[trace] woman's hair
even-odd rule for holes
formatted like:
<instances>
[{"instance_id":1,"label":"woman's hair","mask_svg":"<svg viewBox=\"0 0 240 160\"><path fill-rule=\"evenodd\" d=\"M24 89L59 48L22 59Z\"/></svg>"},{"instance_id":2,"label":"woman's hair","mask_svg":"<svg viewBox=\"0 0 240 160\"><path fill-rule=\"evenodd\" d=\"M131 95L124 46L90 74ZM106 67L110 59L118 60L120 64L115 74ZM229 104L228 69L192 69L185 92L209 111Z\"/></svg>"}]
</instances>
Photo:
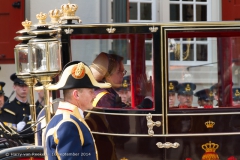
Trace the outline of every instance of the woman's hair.
<instances>
[{"instance_id":1,"label":"woman's hair","mask_svg":"<svg viewBox=\"0 0 240 160\"><path fill-rule=\"evenodd\" d=\"M116 69L118 65L121 65L119 64L123 61L123 57L115 54L108 54L108 60L109 64L108 67L108 71L106 75L105 74L105 78L106 76L111 75L112 72L116 70L114 69Z\"/></svg>"}]
</instances>

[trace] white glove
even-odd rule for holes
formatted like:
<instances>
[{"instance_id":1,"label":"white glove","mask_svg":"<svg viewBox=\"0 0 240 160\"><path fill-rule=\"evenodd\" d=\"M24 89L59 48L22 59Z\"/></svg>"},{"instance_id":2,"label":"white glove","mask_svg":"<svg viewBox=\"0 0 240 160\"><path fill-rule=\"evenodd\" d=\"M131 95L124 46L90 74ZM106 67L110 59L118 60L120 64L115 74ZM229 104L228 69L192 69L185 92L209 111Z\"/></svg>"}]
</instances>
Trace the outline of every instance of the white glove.
<instances>
[{"instance_id":1,"label":"white glove","mask_svg":"<svg viewBox=\"0 0 240 160\"><path fill-rule=\"evenodd\" d=\"M17 130L18 132L22 130L25 126L27 124L23 121L22 121L18 123L17 126Z\"/></svg>"},{"instance_id":2,"label":"white glove","mask_svg":"<svg viewBox=\"0 0 240 160\"><path fill-rule=\"evenodd\" d=\"M29 122L31 119L31 115L29 115Z\"/></svg>"}]
</instances>

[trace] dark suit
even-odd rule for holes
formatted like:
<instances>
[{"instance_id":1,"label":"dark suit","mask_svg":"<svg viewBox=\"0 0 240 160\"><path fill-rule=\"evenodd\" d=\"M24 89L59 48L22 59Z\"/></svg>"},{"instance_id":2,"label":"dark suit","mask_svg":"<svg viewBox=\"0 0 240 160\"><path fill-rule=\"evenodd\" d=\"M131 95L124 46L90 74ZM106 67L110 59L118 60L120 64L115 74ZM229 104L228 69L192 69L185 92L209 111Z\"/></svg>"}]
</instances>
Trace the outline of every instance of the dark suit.
<instances>
[{"instance_id":1,"label":"dark suit","mask_svg":"<svg viewBox=\"0 0 240 160\"><path fill-rule=\"evenodd\" d=\"M3 113L3 121L6 122L11 123L16 125L20 122L24 120L24 117L28 117L30 114L30 107L28 103L23 103L19 101L15 98L14 100L9 103L5 104L3 108L6 112ZM23 134L30 134L30 135L24 138L24 141L28 143L33 143L34 141L34 135L30 133L32 133L32 129L30 128L29 128L31 125L29 122L31 121L28 121L26 126L22 130L28 129L26 131L20 133ZM8 118L9 112L11 116L9 116Z\"/></svg>"}]
</instances>

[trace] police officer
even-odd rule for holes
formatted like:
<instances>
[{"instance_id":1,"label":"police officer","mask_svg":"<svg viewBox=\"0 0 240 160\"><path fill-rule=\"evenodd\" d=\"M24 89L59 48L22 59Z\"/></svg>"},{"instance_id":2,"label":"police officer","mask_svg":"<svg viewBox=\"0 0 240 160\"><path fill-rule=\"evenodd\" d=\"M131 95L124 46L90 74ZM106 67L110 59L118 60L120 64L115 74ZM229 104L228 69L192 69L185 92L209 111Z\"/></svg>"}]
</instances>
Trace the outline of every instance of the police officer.
<instances>
[{"instance_id":1,"label":"police officer","mask_svg":"<svg viewBox=\"0 0 240 160\"><path fill-rule=\"evenodd\" d=\"M8 98L7 96L6 98L3 88L5 86L5 82L0 82L0 110L2 108L5 102Z\"/></svg>"},{"instance_id":2,"label":"police officer","mask_svg":"<svg viewBox=\"0 0 240 160\"><path fill-rule=\"evenodd\" d=\"M203 89L198 91L193 95L197 97L198 97L198 104L199 106L197 107L201 108L203 107L206 108L213 108L213 105L214 95L212 91L213 90L207 89Z\"/></svg>"},{"instance_id":3,"label":"police officer","mask_svg":"<svg viewBox=\"0 0 240 160\"><path fill-rule=\"evenodd\" d=\"M60 81L55 85L51 85L46 88L49 90L63 90L64 98L64 102L60 102L57 110L55 115L47 125L46 134L45 146L47 155L46 155L49 160L56 159L79 159L79 156L81 160L87 159L96 160L98 156L94 139L88 126L85 121L83 112L86 110L92 109L93 107L92 103L95 97L94 90L96 88L109 88L112 86L108 83L98 83L93 76L91 71L89 67L82 62L78 61L70 62L64 67Z\"/></svg>"},{"instance_id":4,"label":"police officer","mask_svg":"<svg viewBox=\"0 0 240 160\"><path fill-rule=\"evenodd\" d=\"M176 99L176 95L177 89L178 81L172 80L170 81L169 82L169 106L170 108L174 107Z\"/></svg>"},{"instance_id":5,"label":"police officer","mask_svg":"<svg viewBox=\"0 0 240 160\"><path fill-rule=\"evenodd\" d=\"M179 103L178 107L181 108L191 108L192 106L193 96L193 92L196 88L196 85L194 83L186 82L187 83L182 83L178 84L178 96L177 96Z\"/></svg>"},{"instance_id":6,"label":"police officer","mask_svg":"<svg viewBox=\"0 0 240 160\"><path fill-rule=\"evenodd\" d=\"M123 102L128 105L131 106L131 88L130 79L130 75L128 75L124 77L123 78L122 86L121 87L116 89L117 92L121 98L122 102Z\"/></svg>"},{"instance_id":7,"label":"police officer","mask_svg":"<svg viewBox=\"0 0 240 160\"><path fill-rule=\"evenodd\" d=\"M14 100L4 106L4 110L11 114L14 117L10 117L4 121L8 122L14 125L15 123L17 131L19 132L24 131L21 133L26 134L30 134L28 137L24 138L25 142L27 142L31 143L35 140L33 140L34 136L30 133L32 133L32 129L30 127L30 118L31 120L30 113L30 108L29 104L27 100L28 92L29 91L28 87L24 82L24 81L18 78L15 73L10 76L10 78L14 83L13 87L16 94L16 96Z\"/></svg>"},{"instance_id":8,"label":"police officer","mask_svg":"<svg viewBox=\"0 0 240 160\"><path fill-rule=\"evenodd\" d=\"M233 106L237 106L240 107L240 88L232 88L232 104Z\"/></svg>"}]
</instances>

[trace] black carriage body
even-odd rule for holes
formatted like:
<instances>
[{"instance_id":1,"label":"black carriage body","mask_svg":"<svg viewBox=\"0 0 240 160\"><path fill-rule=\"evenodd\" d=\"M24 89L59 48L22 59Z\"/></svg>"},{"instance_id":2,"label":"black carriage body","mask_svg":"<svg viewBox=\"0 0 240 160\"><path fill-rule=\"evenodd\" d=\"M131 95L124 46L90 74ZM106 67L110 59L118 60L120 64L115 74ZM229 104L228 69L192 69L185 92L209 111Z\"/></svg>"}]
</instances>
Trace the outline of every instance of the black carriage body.
<instances>
[{"instance_id":1,"label":"black carriage body","mask_svg":"<svg viewBox=\"0 0 240 160\"><path fill-rule=\"evenodd\" d=\"M240 30L238 23L234 22L205 22L201 23L154 23L130 24L132 23L120 24L62 25L62 59L63 65L72 60L80 60L86 62L89 66L99 52L115 53L124 57L124 67L131 75L131 109L97 107L88 112L86 120L93 133L97 146L100 160L113 159L173 160L182 159L203 159L207 157L214 157L217 159L240 158L240 153L237 146L238 144L240 129L239 115L240 111L239 106L234 104L233 100L234 94L231 89L240 86L238 77L239 59ZM180 107L179 102L175 102L174 106L170 108L169 99L169 92L170 85L168 82L173 79L181 83L190 82L196 84L197 88L194 93L198 90L205 88L210 88L215 84L219 84L217 88L218 92L214 92L219 98L214 104L201 106L197 104L197 97L193 97L193 102L191 107ZM142 88L137 80L141 74L146 74L150 70L153 81L152 84L153 108L147 109L137 107L145 96L138 91ZM67 34L66 30L73 29L72 34ZM162 122L159 128L157 126L156 121ZM114 29L114 32L108 32L109 29ZM176 93L176 100L178 97L178 93Z\"/></svg>"}]
</instances>

